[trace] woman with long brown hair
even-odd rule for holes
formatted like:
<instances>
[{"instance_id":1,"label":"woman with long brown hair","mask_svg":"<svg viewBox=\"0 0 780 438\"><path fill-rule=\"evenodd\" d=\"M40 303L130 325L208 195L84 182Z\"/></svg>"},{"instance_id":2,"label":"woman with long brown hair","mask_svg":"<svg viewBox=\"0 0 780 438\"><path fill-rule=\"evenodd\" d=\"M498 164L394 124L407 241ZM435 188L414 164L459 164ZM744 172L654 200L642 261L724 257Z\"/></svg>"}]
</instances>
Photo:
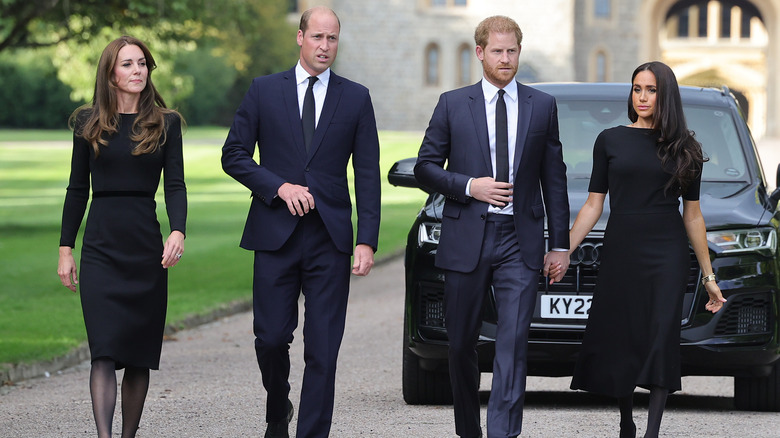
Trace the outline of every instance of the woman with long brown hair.
<instances>
[{"instance_id":1,"label":"woman with long brown hair","mask_svg":"<svg viewBox=\"0 0 780 438\"><path fill-rule=\"evenodd\" d=\"M153 57L146 45L135 37L124 36L111 42L104 50L98 64L93 102L76 110L70 120L74 132L70 179L64 204L59 255L58 274L64 286L76 293L78 284L91 355L90 390L98 437L110 437L117 395L116 370L124 369L122 384L122 437L134 437L138 428L149 384L149 370L159 368L167 301L167 269L176 265L183 254L187 204L182 155L181 115L168 108L152 83L151 74L156 65ZM162 173L165 201L171 231L164 244L156 216L155 196ZM90 184L92 196L81 249L80 277L73 254L76 239L90 196Z\"/></svg>"},{"instance_id":2,"label":"woman with long brown hair","mask_svg":"<svg viewBox=\"0 0 780 438\"><path fill-rule=\"evenodd\" d=\"M704 220L699 206L699 195L702 165L705 161L700 144L686 125L678 84L671 69L661 62L648 62L634 70L628 102L628 115L633 124L606 129L596 139L593 154L594 159L588 197L570 232L571 248L577 248L601 216L606 194L610 193L610 216L605 233L601 264L582 347L571 385L571 389L581 389L617 398L621 414L620 437L635 437L636 429L633 419L633 393L637 386L650 390L650 401L645 437L657 437L668 393L681 389L680 354L680 318L690 263L689 240L703 274L702 282L709 298L704 308L714 313L721 309L725 301L717 285L709 257ZM679 213L680 197L683 203L683 214Z\"/></svg>"}]
</instances>

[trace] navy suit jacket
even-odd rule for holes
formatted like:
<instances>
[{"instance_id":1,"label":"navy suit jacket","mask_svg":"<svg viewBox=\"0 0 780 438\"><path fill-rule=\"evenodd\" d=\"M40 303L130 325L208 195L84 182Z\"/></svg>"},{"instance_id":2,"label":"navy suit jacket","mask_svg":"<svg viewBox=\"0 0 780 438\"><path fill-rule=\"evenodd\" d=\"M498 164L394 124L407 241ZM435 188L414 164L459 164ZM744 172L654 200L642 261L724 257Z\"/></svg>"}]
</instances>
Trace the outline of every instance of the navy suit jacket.
<instances>
[{"instance_id":1,"label":"navy suit jacket","mask_svg":"<svg viewBox=\"0 0 780 438\"><path fill-rule=\"evenodd\" d=\"M358 226L357 243L377 248L380 218L380 190L379 145L374 112L368 89L361 85L331 73L326 96L308 154L305 149L298 103L295 69L254 79L236 114L222 151L222 164L224 171L251 190L252 200L240 246L245 249L271 251L279 249L292 235L300 216L293 216L284 202L277 197L277 190L285 182L308 187L325 227L339 251L351 254L353 246L352 206L347 179L348 161L352 158ZM259 151L258 160L254 159L256 145Z\"/></svg>"},{"instance_id":2,"label":"navy suit jacket","mask_svg":"<svg viewBox=\"0 0 780 438\"><path fill-rule=\"evenodd\" d=\"M477 84L442 94L434 111L421 146L415 168L415 176L421 184L444 195L446 199L442 214L442 228L436 258L436 266L445 269L468 273L476 268L484 235L488 204L466 196L466 185L470 178L493 176L484 98L481 82ZM549 235L549 248L569 248L569 210L566 177L558 128L557 105L552 96L518 83L518 126L514 159L514 185L513 189L514 219L523 261L531 269L542 268L544 252L544 220L546 211Z\"/></svg>"}]
</instances>

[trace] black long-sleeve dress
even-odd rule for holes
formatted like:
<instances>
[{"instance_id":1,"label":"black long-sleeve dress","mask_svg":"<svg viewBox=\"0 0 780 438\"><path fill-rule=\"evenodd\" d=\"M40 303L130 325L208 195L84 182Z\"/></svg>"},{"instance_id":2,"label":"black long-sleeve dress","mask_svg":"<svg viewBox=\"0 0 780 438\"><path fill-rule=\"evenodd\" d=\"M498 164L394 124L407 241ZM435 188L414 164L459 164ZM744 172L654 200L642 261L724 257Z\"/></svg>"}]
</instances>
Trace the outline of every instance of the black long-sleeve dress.
<instances>
[{"instance_id":1,"label":"black long-sleeve dress","mask_svg":"<svg viewBox=\"0 0 780 438\"><path fill-rule=\"evenodd\" d=\"M177 114L167 114L165 118L167 129L166 141L155 153L133 156L131 152L135 145L130 139L135 114L121 114L118 132L108 138L108 146L101 146L97 157L88 141L74 134L71 173L63 210L60 246L75 247L75 240L87 206L91 176L92 196L83 239L81 254L79 283L82 307L92 359L112 358L120 369L127 366L158 369L161 351L167 304L167 270L162 268L163 241L156 215L155 196L162 172L166 207L171 229L185 233L187 202L183 168L181 121Z\"/></svg>"},{"instance_id":2,"label":"black long-sleeve dress","mask_svg":"<svg viewBox=\"0 0 780 438\"><path fill-rule=\"evenodd\" d=\"M659 131L620 126L603 131L596 140L593 154L594 160L589 192L610 193L610 215L605 233L601 264L582 347L570 387L616 397L631 395L635 387L661 386L673 391L681 389L680 352L681 311L691 260L686 231L679 210L679 196L664 194L664 186L672 175L664 170L657 154ZM682 197L687 200L699 200L700 174Z\"/></svg>"}]
</instances>

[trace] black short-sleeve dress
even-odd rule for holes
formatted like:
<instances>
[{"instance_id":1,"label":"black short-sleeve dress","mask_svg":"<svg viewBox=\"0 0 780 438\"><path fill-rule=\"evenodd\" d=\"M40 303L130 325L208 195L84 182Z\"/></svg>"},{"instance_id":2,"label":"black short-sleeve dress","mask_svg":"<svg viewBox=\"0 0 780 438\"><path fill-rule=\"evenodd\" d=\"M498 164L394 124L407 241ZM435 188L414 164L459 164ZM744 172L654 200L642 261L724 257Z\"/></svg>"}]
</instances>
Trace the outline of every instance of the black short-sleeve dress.
<instances>
[{"instance_id":1,"label":"black short-sleeve dress","mask_svg":"<svg viewBox=\"0 0 780 438\"><path fill-rule=\"evenodd\" d=\"M657 153L659 134L657 130L620 126L602 131L595 142L593 155L594 159L589 191L610 194L610 215L605 233L601 264L582 346L570 388L617 397L629 396L636 387L661 386L672 392L681 389L680 354L679 346L682 303L690 265L690 254L687 236L679 209L679 198L673 194L664 195L664 186L672 175L664 171ZM683 196L686 200L699 200L700 175Z\"/></svg>"},{"instance_id":2,"label":"black short-sleeve dress","mask_svg":"<svg viewBox=\"0 0 780 438\"><path fill-rule=\"evenodd\" d=\"M185 232L187 203L183 169L181 122L177 114L166 114L166 140L156 152L135 156L131 153L136 144L129 139L136 114L121 114L118 132L108 137L108 146L100 146L100 154L96 157L92 146L84 139L74 134L70 179L64 204L60 245L75 247L75 240L88 203L91 178L92 196L81 249L79 285L83 313L92 360L103 358L113 359L119 368L130 366L153 369L159 368L167 304L167 272L162 266L163 241L156 215L155 196L162 172L166 207L171 229ZM85 120L83 111L76 123Z\"/></svg>"}]
</instances>

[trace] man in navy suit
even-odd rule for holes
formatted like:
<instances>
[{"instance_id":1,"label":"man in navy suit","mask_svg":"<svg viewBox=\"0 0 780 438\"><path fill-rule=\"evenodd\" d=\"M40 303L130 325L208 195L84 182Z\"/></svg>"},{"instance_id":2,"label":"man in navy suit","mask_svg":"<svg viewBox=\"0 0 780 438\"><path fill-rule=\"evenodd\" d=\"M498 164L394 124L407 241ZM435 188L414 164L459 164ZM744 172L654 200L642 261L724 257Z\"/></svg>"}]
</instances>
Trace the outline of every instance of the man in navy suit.
<instances>
[{"instance_id":1,"label":"man in navy suit","mask_svg":"<svg viewBox=\"0 0 780 438\"><path fill-rule=\"evenodd\" d=\"M476 54L483 67L483 79L477 84L442 94L427 128L415 168L415 176L421 184L444 195L446 199L442 214L442 225L435 265L445 270L445 319L449 340L449 370L453 390L456 433L462 437L480 437L479 369L476 349L484 297L492 284L498 313L493 380L487 415L487 437L513 437L520 434L525 391L528 332L535 306L539 271L543 267L557 273L550 281L559 281L568 267L568 237L569 215L565 168L559 136L556 102L553 97L515 81L522 38L520 27L509 17L495 16L481 22L475 32ZM544 255L544 214L547 218L550 252Z\"/></svg>"},{"instance_id":2,"label":"man in navy suit","mask_svg":"<svg viewBox=\"0 0 780 438\"><path fill-rule=\"evenodd\" d=\"M297 35L301 58L292 70L254 79L236 114L222 151L222 164L224 171L251 190L252 200L241 243L242 248L254 251L253 309L256 354L267 396L265 437L287 437L293 408L289 399L290 345L298 320L298 299L301 291L305 297L304 336L304 368L296 437L326 437L329 433L333 409L337 357L344 330L350 273L350 256L353 252L352 206L347 180L347 163L352 159L357 217L357 234L351 273L361 276L367 275L373 265L380 220L380 181L378 136L372 103L367 88L336 75L329 69L337 55L340 24L335 12L325 7L315 7L303 13ZM256 144L259 151L257 162L254 158Z\"/></svg>"}]
</instances>

